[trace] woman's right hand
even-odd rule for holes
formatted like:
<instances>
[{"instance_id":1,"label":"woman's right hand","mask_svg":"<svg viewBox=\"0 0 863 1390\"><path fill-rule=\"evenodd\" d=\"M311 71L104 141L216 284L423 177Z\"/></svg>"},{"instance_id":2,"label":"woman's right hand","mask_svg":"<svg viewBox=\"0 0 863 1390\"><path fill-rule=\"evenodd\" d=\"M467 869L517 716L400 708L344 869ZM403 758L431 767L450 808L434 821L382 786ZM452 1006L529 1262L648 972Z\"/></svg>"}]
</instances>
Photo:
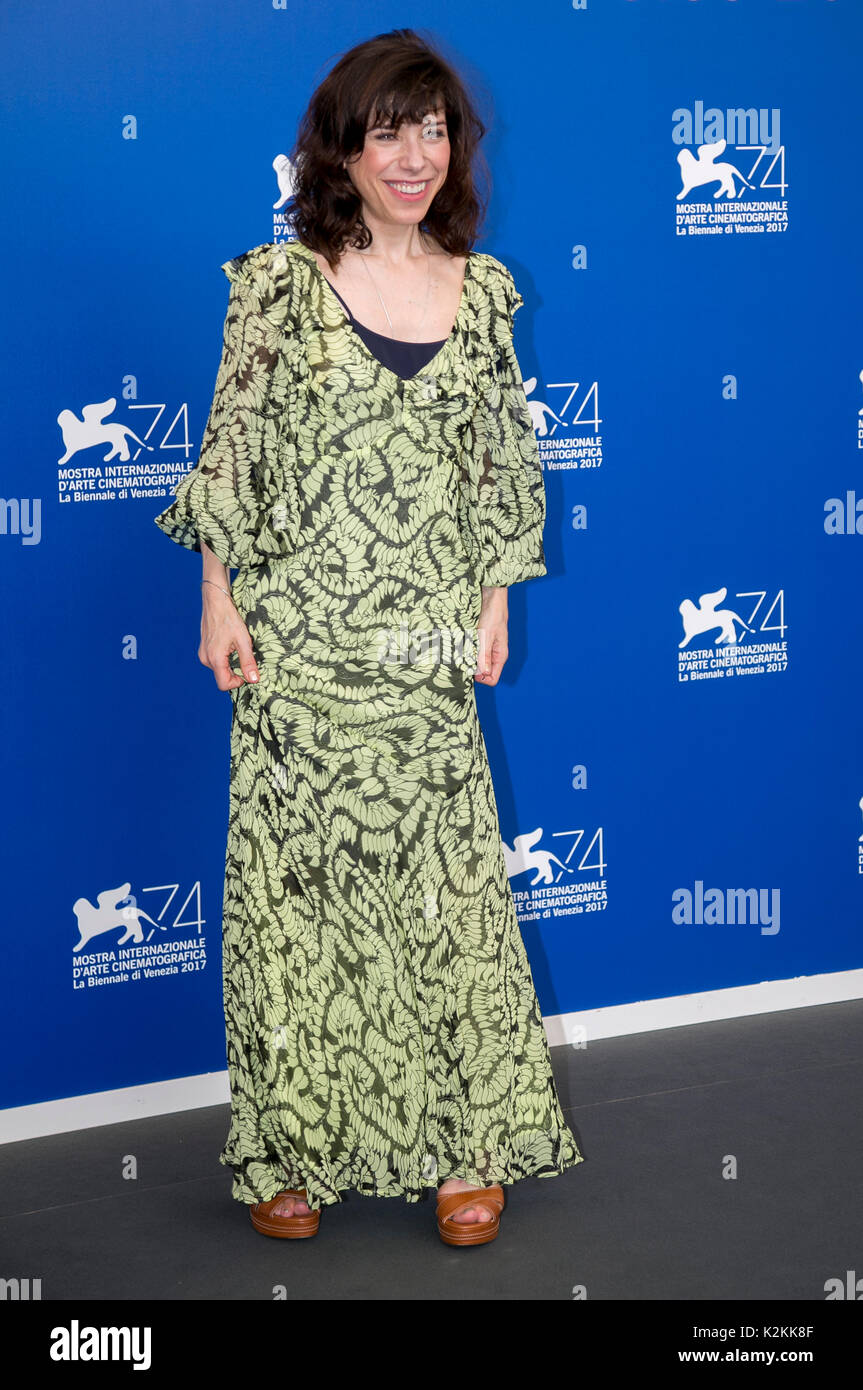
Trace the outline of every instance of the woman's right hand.
<instances>
[{"instance_id":1,"label":"woman's right hand","mask_svg":"<svg viewBox=\"0 0 863 1390\"><path fill-rule=\"evenodd\" d=\"M202 588L203 604L201 627L201 639L198 654L200 662L213 671L218 688L224 691L232 690L246 683L257 683L259 676L250 635L231 598L212 584L204 584ZM237 651L243 675L231 671L228 658L233 651Z\"/></svg>"}]
</instances>

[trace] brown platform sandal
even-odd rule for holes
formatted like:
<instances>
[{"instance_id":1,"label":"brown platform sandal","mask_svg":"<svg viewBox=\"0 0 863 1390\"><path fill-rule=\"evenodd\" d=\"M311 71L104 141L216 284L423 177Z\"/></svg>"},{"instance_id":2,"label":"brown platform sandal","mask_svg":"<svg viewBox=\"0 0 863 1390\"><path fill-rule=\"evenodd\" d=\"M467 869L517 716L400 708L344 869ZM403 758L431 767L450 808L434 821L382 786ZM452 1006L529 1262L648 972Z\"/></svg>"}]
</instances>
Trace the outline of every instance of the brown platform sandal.
<instances>
[{"instance_id":1,"label":"brown platform sandal","mask_svg":"<svg viewBox=\"0 0 863 1390\"><path fill-rule=\"evenodd\" d=\"M501 1185L495 1184L488 1187L449 1192L437 1200L437 1220L440 1237L445 1243L455 1246L477 1245L490 1242L498 1236L500 1225L500 1213L504 1205L504 1193ZM457 1222L451 1219L452 1214L472 1206L485 1206L494 1212L493 1221Z\"/></svg>"},{"instance_id":2,"label":"brown platform sandal","mask_svg":"<svg viewBox=\"0 0 863 1390\"><path fill-rule=\"evenodd\" d=\"M289 1216L282 1214L273 1214L273 1209L285 1197L291 1196L307 1198L306 1189L289 1189L281 1192L267 1202L257 1203L250 1206L250 1218L255 1229L263 1234L279 1238L303 1238L316 1235L320 1219L320 1209L306 1213L296 1214Z\"/></svg>"}]
</instances>

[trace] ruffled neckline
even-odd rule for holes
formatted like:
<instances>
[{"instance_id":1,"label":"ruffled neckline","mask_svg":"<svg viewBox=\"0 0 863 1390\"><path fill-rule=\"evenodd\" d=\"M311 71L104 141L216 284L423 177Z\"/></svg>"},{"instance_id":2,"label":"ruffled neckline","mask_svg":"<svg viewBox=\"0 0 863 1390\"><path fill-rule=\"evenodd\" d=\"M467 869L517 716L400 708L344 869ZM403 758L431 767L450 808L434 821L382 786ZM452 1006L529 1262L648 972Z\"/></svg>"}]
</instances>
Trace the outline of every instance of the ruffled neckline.
<instances>
[{"instance_id":1,"label":"ruffled neckline","mask_svg":"<svg viewBox=\"0 0 863 1390\"><path fill-rule=\"evenodd\" d=\"M302 304L308 329L339 335L341 348L352 347L361 353L368 366L373 364L385 377L395 382L401 391L417 383L427 384L428 376L441 376L458 358L458 350L466 344L475 325L478 281L484 268L485 253L470 252L466 261L461 298L452 330L438 351L416 375L404 379L380 362L353 327L346 309L321 271L311 249L298 240L282 244L281 249L299 257L308 268L307 292L302 295Z\"/></svg>"},{"instance_id":2,"label":"ruffled neckline","mask_svg":"<svg viewBox=\"0 0 863 1390\"><path fill-rule=\"evenodd\" d=\"M392 393L413 403L434 397L439 387L450 391L484 390L497 358L511 337L513 312L523 302L505 266L488 252L472 251L468 255L460 307L451 333L437 354L416 375L405 379L393 373L377 359L350 324L347 313L318 266L312 251L297 239L289 241L262 244L223 264L223 269L230 279L241 279L258 292L263 313L285 334L283 349L295 362L295 371L303 375L302 363L314 341L324 334L327 339L327 355L332 361L356 361L388 384Z\"/></svg>"}]
</instances>

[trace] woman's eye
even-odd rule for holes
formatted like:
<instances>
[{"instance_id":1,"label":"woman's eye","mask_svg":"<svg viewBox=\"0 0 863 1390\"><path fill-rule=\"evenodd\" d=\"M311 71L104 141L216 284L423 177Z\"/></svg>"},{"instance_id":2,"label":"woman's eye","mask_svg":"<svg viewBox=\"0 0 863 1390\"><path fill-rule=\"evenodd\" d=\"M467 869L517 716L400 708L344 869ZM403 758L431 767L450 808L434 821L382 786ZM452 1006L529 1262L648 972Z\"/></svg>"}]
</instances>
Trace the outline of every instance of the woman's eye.
<instances>
[{"instance_id":1,"label":"woman's eye","mask_svg":"<svg viewBox=\"0 0 863 1390\"><path fill-rule=\"evenodd\" d=\"M446 127L442 126L424 127L423 134L425 137L431 136L438 140L446 137ZM374 137L376 141L385 141L395 137L395 132L391 130L375 132Z\"/></svg>"}]
</instances>

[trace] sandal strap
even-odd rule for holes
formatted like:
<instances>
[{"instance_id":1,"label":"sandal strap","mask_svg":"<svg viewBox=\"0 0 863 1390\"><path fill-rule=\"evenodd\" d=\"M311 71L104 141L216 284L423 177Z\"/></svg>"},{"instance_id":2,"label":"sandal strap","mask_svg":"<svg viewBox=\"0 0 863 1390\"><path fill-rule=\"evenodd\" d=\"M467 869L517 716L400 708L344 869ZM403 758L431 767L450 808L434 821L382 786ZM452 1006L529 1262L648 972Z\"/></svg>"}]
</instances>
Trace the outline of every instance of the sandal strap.
<instances>
[{"instance_id":1,"label":"sandal strap","mask_svg":"<svg viewBox=\"0 0 863 1390\"><path fill-rule=\"evenodd\" d=\"M498 1183L488 1187L449 1192L437 1200L437 1215L440 1222L444 1222L457 1212L473 1206L483 1206L494 1213L494 1220L498 1219L504 1204L504 1195L502 1187ZM469 1223L461 1223L466 1229ZM487 1221L474 1224L488 1224Z\"/></svg>"},{"instance_id":2,"label":"sandal strap","mask_svg":"<svg viewBox=\"0 0 863 1390\"><path fill-rule=\"evenodd\" d=\"M255 1209L259 1211L271 1212L274 1206L280 1202L284 1197L292 1197L307 1198L307 1192L305 1188L301 1189L287 1189L280 1192L273 1197L265 1202L260 1202L255 1204ZM308 1218L309 1213L294 1213L294 1217L285 1219L297 1219Z\"/></svg>"}]
</instances>

